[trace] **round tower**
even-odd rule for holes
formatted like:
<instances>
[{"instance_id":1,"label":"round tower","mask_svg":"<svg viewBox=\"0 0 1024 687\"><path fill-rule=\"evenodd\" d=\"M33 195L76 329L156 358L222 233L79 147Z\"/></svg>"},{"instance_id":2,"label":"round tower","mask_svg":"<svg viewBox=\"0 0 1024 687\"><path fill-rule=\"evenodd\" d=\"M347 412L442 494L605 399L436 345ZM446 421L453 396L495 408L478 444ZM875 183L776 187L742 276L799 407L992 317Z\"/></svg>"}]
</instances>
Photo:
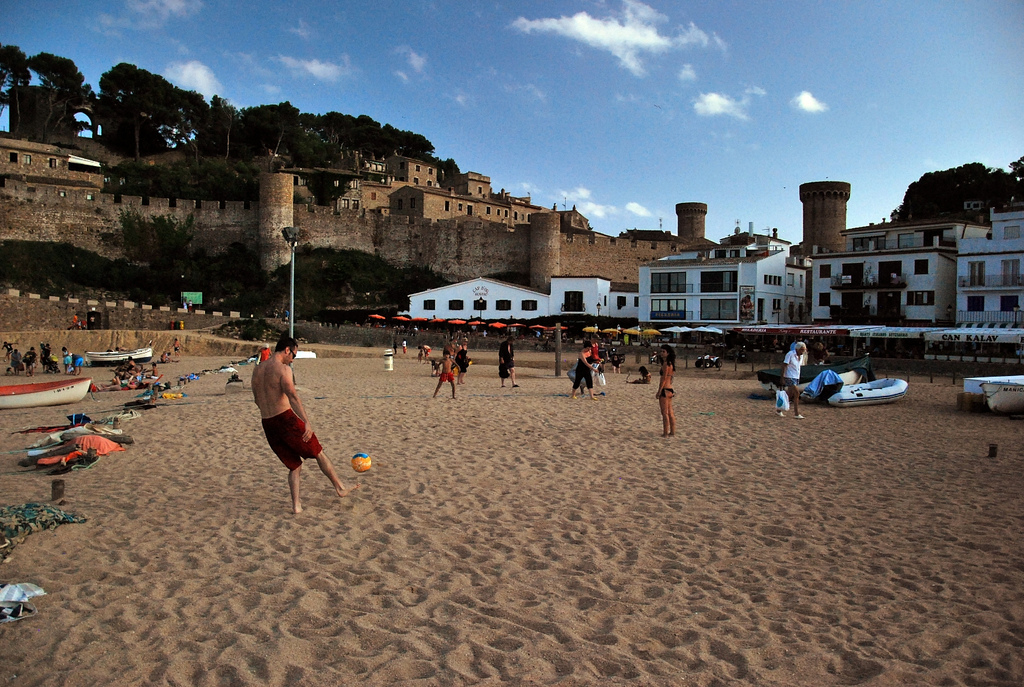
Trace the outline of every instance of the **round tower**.
<instances>
[{"instance_id":1,"label":"round tower","mask_svg":"<svg viewBox=\"0 0 1024 687\"><path fill-rule=\"evenodd\" d=\"M560 244L561 238L559 213L553 212L545 212L533 211L530 216L530 283L532 288L546 293L550 290L551 277L560 274Z\"/></svg>"},{"instance_id":2,"label":"round tower","mask_svg":"<svg viewBox=\"0 0 1024 687\"><path fill-rule=\"evenodd\" d=\"M799 188L800 198L803 205L803 251L806 256L814 252L813 245L835 251L845 250L845 240L841 232L846 229L847 206L851 191L851 186L848 182L832 181L821 181L801 184Z\"/></svg>"},{"instance_id":3,"label":"round tower","mask_svg":"<svg viewBox=\"0 0 1024 687\"><path fill-rule=\"evenodd\" d=\"M258 236L257 244L263 271L272 272L290 260L290 247L282 235L282 228L293 225L293 182L291 174L261 173L259 178L260 190Z\"/></svg>"},{"instance_id":4,"label":"round tower","mask_svg":"<svg viewBox=\"0 0 1024 687\"><path fill-rule=\"evenodd\" d=\"M708 208L707 204L698 202L679 203L675 206L677 217L677 234L682 243L693 243L705 238L705 221Z\"/></svg>"}]
</instances>

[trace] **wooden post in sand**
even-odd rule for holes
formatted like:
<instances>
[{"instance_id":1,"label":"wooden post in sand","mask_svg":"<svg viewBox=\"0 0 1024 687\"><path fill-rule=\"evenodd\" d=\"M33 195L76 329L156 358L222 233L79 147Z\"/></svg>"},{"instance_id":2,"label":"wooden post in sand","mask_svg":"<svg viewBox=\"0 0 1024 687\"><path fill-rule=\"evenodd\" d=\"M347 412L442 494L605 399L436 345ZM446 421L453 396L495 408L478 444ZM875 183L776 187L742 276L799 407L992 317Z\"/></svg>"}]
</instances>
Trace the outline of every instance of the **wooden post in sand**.
<instances>
[{"instance_id":1,"label":"wooden post in sand","mask_svg":"<svg viewBox=\"0 0 1024 687\"><path fill-rule=\"evenodd\" d=\"M560 322L555 322L555 377L561 377L561 329Z\"/></svg>"}]
</instances>

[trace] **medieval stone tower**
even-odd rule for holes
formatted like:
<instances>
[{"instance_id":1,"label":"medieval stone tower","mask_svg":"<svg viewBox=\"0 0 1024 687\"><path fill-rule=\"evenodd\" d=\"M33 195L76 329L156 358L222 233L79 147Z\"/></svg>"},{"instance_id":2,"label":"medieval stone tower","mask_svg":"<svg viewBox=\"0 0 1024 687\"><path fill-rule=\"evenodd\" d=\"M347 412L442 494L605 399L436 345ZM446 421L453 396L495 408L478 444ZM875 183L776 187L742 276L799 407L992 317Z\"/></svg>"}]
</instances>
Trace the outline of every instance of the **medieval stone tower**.
<instances>
[{"instance_id":1,"label":"medieval stone tower","mask_svg":"<svg viewBox=\"0 0 1024 687\"><path fill-rule=\"evenodd\" d=\"M547 293L550 287L551 277L560 275L560 247L561 243L560 218L558 212L532 212L530 216L530 284L532 288Z\"/></svg>"},{"instance_id":2,"label":"medieval stone tower","mask_svg":"<svg viewBox=\"0 0 1024 687\"><path fill-rule=\"evenodd\" d=\"M841 232L846 229L847 205L851 191L851 186L848 182L832 181L821 181L801 184L799 188L800 198L803 205L803 253L808 256L814 251L813 246L835 251L845 250L845 240Z\"/></svg>"},{"instance_id":3,"label":"medieval stone tower","mask_svg":"<svg viewBox=\"0 0 1024 687\"><path fill-rule=\"evenodd\" d=\"M293 180L291 175L270 173L262 173L259 180L260 190L258 238L258 248L263 271L272 272L282 265L287 263L290 258L290 248L282 235L282 228L293 225Z\"/></svg>"},{"instance_id":4,"label":"medieval stone tower","mask_svg":"<svg viewBox=\"0 0 1024 687\"><path fill-rule=\"evenodd\" d=\"M698 202L679 203L675 206L677 217L677 234L682 244L695 243L705 238L705 222L708 209L707 204Z\"/></svg>"}]
</instances>

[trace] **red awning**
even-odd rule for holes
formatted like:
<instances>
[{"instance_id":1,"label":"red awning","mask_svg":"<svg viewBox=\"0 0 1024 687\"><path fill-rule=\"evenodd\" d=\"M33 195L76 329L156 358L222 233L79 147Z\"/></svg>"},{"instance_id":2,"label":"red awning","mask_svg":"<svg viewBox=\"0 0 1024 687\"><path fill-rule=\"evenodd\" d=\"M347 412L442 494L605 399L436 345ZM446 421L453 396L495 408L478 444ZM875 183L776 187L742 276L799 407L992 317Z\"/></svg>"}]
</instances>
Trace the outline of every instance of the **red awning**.
<instances>
[{"instance_id":1,"label":"red awning","mask_svg":"<svg viewBox=\"0 0 1024 687\"><path fill-rule=\"evenodd\" d=\"M759 335L782 335L805 336L849 336L850 332L849 328L843 327L821 326L750 326L733 328L734 332L742 334Z\"/></svg>"}]
</instances>

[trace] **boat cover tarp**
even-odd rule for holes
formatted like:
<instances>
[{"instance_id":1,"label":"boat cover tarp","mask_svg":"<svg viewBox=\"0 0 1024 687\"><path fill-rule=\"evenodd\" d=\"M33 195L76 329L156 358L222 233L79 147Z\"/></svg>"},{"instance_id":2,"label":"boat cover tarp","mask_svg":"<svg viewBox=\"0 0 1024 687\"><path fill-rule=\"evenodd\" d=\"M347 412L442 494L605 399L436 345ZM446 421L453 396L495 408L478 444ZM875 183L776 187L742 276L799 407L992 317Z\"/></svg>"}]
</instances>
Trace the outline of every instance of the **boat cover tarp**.
<instances>
[{"instance_id":1,"label":"boat cover tarp","mask_svg":"<svg viewBox=\"0 0 1024 687\"><path fill-rule=\"evenodd\" d=\"M830 369L826 369L814 378L811 382L804 390L802 395L813 399L824 398L826 399L840 390L844 383L841 377L834 371Z\"/></svg>"},{"instance_id":2,"label":"boat cover tarp","mask_svg":"<svg viewBox=\"0 0 1024 687\"><path fill-rule=\"evenodd\" d=\"M800 385L807 384L820 374L826 370L830 370L838 374L852 370L859 370L866 381L875 381L875 376L872 368L870 356L866 355L843 363L828 365L805 365L801 367ZM771 384L781 388L781 376L782 368L772 368L758 371L757 378L763 385Z\"/></svg>"}]
</instances>

